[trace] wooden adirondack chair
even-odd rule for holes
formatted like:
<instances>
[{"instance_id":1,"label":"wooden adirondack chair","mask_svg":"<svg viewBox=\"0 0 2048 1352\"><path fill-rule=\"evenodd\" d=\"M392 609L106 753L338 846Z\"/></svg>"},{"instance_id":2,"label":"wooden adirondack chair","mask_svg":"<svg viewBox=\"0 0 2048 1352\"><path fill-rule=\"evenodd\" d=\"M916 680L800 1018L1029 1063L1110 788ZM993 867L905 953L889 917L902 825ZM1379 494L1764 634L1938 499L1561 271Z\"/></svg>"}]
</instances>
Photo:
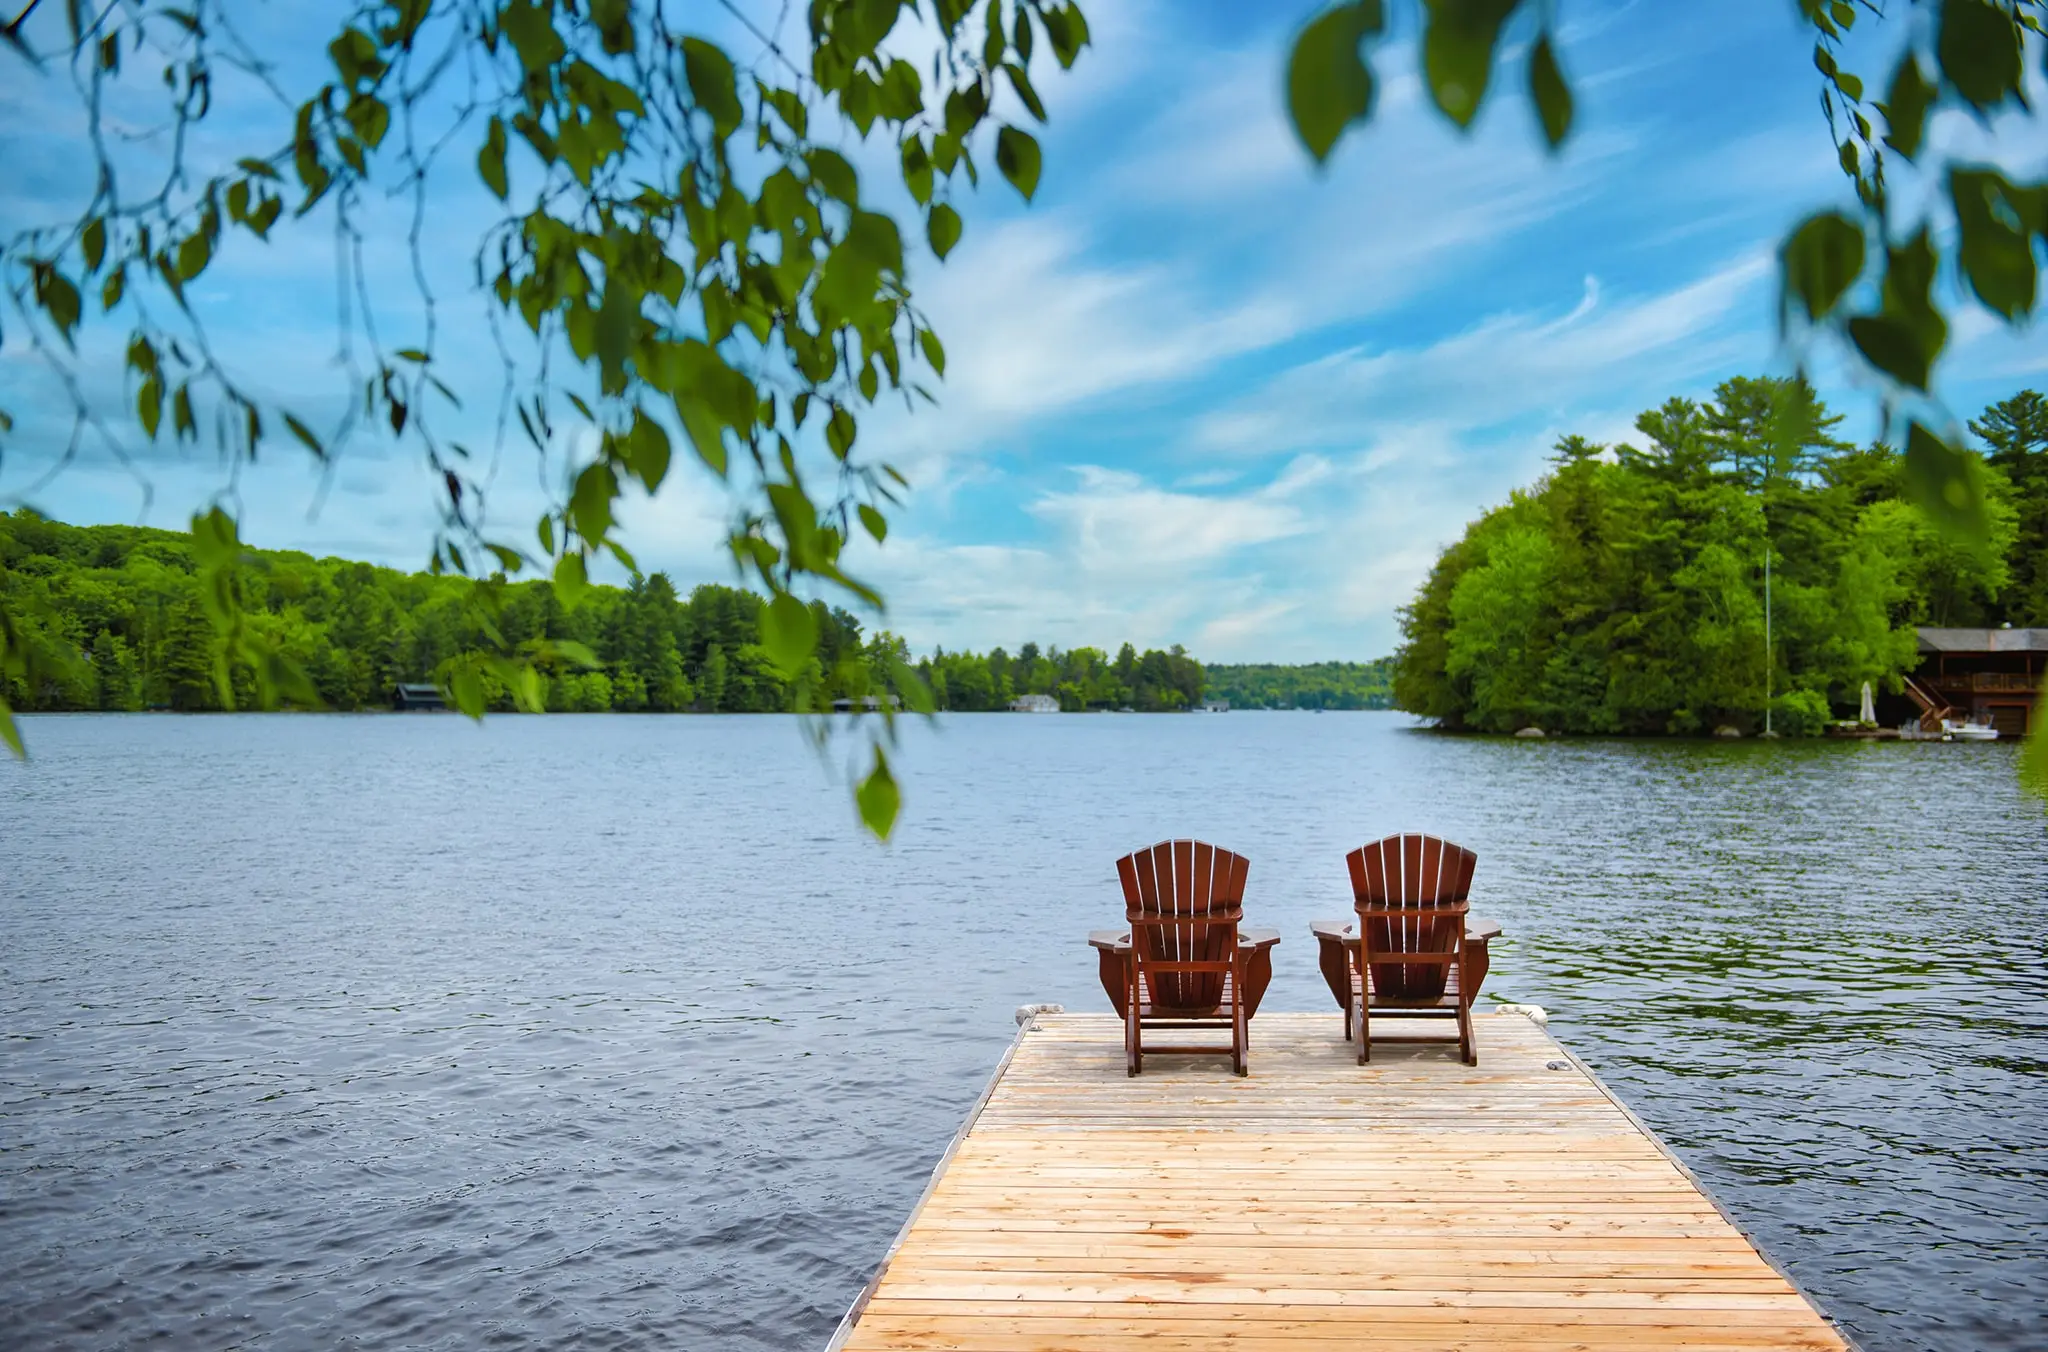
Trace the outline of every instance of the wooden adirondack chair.
<instances>
[{"instance_id":1,"label":"wooden adirondack chair","mask_svg":"<svg viewBox=\"0 0 2048 1352\"><path fill-rule=\"evenodd\" d=\"M1472 851L1432 836L1404 834L1366 845L1346 856L1357 918L1355 926L1333 921L1312 921L1325 977L1346 1014L1346 1037L1357 1042L1359 1064L1370 1061L1372 1012L1405 1018L1453 1019L1462 1060L1477 1065L1470 1010L1487 969L1486 941L1500 933L1499 925L1469 916L1468 899L1477 857ZM1424 1036L1379 1037L1381 1042L1440 1040Z\"/></svg>"},{"instance_id":2,"label":"wooden adirondack chair","mask_svg":"<svg viewBox=\"0 0 2048 1352\"><path fill-rule=\"evenodd\" d=\"M1127 907L1128 931L1092 931L1089 942L1098 950L1101 983L1126 1025L1127 1074L1140 1074L1144 1052L1229 1054L1236 1074L1248 1074L1248 1024L1271 978L1271 949L1280 940L1277 930L1240 930L1242 899L1249 865L1246 858L1195 840L1166 841L1119 859L1117 867ZM1229 1045L1147 1045L1146 1029L1230 1029Z\"/></svg>"}]
</instances>

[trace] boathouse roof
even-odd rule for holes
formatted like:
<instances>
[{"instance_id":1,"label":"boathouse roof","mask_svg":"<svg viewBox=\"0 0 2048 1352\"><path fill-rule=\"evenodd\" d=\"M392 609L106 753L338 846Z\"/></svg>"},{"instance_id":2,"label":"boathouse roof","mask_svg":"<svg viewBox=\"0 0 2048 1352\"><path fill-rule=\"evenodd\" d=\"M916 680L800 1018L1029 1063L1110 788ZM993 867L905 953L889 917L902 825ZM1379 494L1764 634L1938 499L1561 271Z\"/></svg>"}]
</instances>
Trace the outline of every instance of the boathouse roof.
<instances>
[{"instance_id":1,"label":"boathouse roof","mask_svg":"<svg viewBox=\"0 0 2048 1352\"><path fill-rule=\"evenodd\" d=\"M1919 627L1917 631L1920 651L1935 653L1981 653L2048 652L2048 628L2008 628L2000 629Z\"/></svg>"}]
</instances>

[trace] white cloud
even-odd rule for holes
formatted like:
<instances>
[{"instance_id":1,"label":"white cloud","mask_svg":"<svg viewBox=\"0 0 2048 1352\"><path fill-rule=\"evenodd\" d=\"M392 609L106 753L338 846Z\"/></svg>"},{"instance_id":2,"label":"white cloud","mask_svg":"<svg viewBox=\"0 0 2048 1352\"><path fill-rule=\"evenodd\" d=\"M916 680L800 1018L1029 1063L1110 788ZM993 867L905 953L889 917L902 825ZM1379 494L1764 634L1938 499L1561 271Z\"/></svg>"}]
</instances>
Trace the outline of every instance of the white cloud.
<instances>
[{"instance_id":1,"label":"white cloud","mask_svg":"<svg viewBox=\"0 0 2048 1352\"><path fill-rule=\"evenodd\" d=\"M1372 441L1374 428L1411 421L1468 431L1536 417L1569 417L1586 408L1650 398L1736 360L1754 344L1754 318L1743 307L1758 307L1772 264L1754 253L1666 294L1603 303L1597 281L1589 278L1579 305L1559 319L1523 312L1495 315L1439 342L1417 347L1374 349L1357 347L1322 355L1281 373L1254 393L1197 420L1196 443L1216 451L1265 453Z\"/></svg>"}]
</instances>

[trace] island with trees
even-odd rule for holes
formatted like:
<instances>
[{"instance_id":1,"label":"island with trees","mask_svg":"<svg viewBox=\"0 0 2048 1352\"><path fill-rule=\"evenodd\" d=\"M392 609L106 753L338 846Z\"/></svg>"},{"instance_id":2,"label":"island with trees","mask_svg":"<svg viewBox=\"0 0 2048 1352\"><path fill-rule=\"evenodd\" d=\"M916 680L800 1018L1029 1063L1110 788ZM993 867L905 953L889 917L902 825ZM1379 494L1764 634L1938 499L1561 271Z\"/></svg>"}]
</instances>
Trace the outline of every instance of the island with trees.
<instances>
[{"instance_id":1,"label":"island with trees","mask_svg":"<svg viewBox=\"0 0 2048 1352\"><path fill-rule=\"evenodd\" d=\"M1991 406L1969 425L1984 448L1971 456L1967 483L1990 526L1982 539L1946 531L1910 489L1911 460L1884 444L1855 446L1833 435L1839 422L1801 381L1733 378L1707 402L1673 399L1636 420L1644 443L1603 447L1571 435L1558 442L1549 474L1476 521L1442 555L1401 619L1405 641L1395 660L1395 704L1448 728L1509 733L1526 727L1577 733L1701 733L1723 725L1759 727L1768 707L1775 731L1795 735L1821 732L1836 711L1855 710L1863 682L1895 691L1918 659L1915 626L2048 626L2048 399L2029 389Z\"/></svg>"}]
</instances>

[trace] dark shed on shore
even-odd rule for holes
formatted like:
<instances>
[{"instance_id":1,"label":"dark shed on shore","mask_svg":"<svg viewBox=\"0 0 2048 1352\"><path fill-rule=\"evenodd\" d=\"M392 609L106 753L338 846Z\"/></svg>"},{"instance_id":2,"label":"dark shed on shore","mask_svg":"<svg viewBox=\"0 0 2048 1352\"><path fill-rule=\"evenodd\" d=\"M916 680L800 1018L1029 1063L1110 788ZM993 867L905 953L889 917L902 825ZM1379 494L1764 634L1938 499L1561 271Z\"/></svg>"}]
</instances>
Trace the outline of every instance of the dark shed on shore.
<instances>
[{"instance_id":1,"label":"dark shed on shore","mask_svg":"<svg viewBox=\"0 0 2048 1352\"><path fill-rule=\"evenodd\" d=\"M438 687L427 683L399 683L393 689L392 706L395 711L445 711L447 705Z\"/></svg>"}]
</instances>

